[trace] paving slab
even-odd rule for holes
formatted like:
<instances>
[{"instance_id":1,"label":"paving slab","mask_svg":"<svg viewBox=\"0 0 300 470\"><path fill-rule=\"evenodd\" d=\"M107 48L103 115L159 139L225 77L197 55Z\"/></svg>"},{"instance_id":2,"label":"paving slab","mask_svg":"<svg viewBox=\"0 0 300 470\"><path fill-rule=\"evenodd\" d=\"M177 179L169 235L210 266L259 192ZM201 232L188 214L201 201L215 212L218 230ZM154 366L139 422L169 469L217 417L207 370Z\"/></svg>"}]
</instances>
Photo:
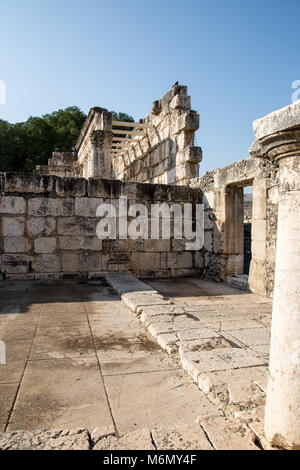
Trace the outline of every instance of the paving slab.
<instances>
[{"instance_id":1,"label":"paving slab","mask_svg":"<svg viewBox=\"0 0 300 470\"><path fill-rule=\"evenodd\" d=\"M102 372L104 376L113 375L150 372L152 371L176 369L180 368L178 362L165 355L157 343L145 336L141 337L139 342L137 338L127 338L122 341L119 340L114 343L114 337L110 338L110 342L102 343L102 348L97 349L97 353L101 366Z\"/></svg>"},{"instance_id":2,"label":"paving slab","mask_svg":"<svg viewBox=\"0 0 300 470\"><path fill-rule=\"evenodd\" d=\"M24 371L29 354L32 340L29 338L22 340L9 340L5 341L6 357L6 363L0 365L0 383L15 383L20 381L24 372Z\"/></svg>"},{"instance_id":3,"label":"paving slab","mask_svg":"<svg viewBox=\"0 0 300 470\"><path fill-rule=\"evenodd\" d=\"M177 425L169 427L158 427L150 430L157 450L213 450L213 448L202 428L198 424L186 425Z\"/></svg>"},{"instance_id":4,"label":"paving slab","mask_svg":"<svg viewBox=\"0 0 300 470\"><path fill-rule=\"evenodd\" d=\"M255 435L250 431L248 427L242 424L224 417L217 417L201 421L201 425L213 446L217 450L259 450L259 447L255 443Z\"/></svg>"},{"instance_id":5,"label":"paving slab","mask_svg":"<svg viewBox=\"0 0 300 470\"><path fill-rule=\"evenodd\" d=\"M37 328L30 355L30 360L53 359L62 359L94 355L94 349L89 326L87 322L78 324L68 323L61 324L58 326L47 327L45 326Z\"/></svg>"},{"instance_id":6,"label":"paving slab","mask_svg":"<svg viewBox=\"0 0 300 470\"><path fill-rule=\"evenodd\" d=\"M106 450L112 450L116 451L125 450L156 450L152 442L150 431L149 429L144 428L137 431L133 431L120 438L114 436L110 436L100 439L98 443L94 446L93 450L99 450L97 451Z\"/></svg>"},{"instance_id":7,"label":"paving slab","mask_svg":"<svg viewBox=\"0 0 300 470\"><path fill-rule=\"evenodd\" d=\"M270 342L270 332L265 328L248 328L246 329L241 329L229 330L228 332L232 337L237 339L241 342L247 346L264 345L268 345Z\"/></svg>"},{"instance_id":8,"label":"paving slab","mask_svg":"<svg viewBox=\"0 0 300 470\"><path fill-rule=\"evenodd\" d=\"M4 432L5 428L9 415L10 411L12 408L14 401L18 388L18 383L14 384L0 384L0 395L1 399L0 414L0 432Z\"/></svg>"},{"instance_id":9,"label":"paving slab","mask_svg":"<svg viewBox=\"0 0 300 470\"><path fill-rule=\"evenodd\" d=\"M198 382L199 388L229 416L234 416L235 411L262 406L265 402L265 389L267 378L267 368L259 367L251 367L247 368L237 369L223 371L219 371L207 373L202 373L198 375Z\"/></svg>"},{"instance_id":10,"label":"paving slab","mask_svg":"<svg viewBox=\"0 0 300 470\"><path fill-rule=\"evenodd\" d=\"M99 425L112 425L110 412L96 357L92 358L84 358L30 361L27 366L11 418L9 423L8 430L28 430L58 428L62 429L80 426L89 429L93 429Z\"/></svg>"},{"instance_id":11,"label":"paving slab","mask_svg":"<svg viewBox=\"0 0 300 470\"><path fill-rule=\"evenodd\" d=\"M141 428L147 423L147 426L154 427L158 425L170 425L176 423L194 423L197 416L215 416L221 413L217 406L211 403L199 389L193 384L183 371L179 370L169 370L171 371L147 372L140 374L128 374L104 377L105 384L115 420L120 433L124 434L134 429Z\"/></svg>"}]
</instances>

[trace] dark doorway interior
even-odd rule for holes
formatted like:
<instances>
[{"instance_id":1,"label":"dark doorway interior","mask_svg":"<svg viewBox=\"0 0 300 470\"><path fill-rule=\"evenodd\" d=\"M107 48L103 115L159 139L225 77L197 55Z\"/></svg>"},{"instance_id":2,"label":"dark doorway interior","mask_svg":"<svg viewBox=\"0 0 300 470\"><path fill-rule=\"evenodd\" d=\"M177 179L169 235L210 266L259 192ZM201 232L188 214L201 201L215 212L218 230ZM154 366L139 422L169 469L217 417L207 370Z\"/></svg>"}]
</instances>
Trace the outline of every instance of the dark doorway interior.
<instances>
[{"instance_id":1,"label":"dark doorway interior","mask_svg":"<svg viewBox=\"0 0 300 470\"><path fill-rule=\"evenodd\" d=\"M252 210L253 198L252 187L248 186L249 187L244 187L244 271L243 269L244 274L249 275L250 265L251 260L252 256L251 243L252 221Z\"/></svg>"},{"instance_id":2,"label":"dark doorway interior","mask_svg":"<svg viewBox=\"0 0 300 470\"><path fill-rule=\"evenodd\" d=\"M252 256L251 247L251 232L252 224L250 223L244 223L244 274L245 274L249 275L250 265L251 260Z\"/></svg>"}]
</instances>

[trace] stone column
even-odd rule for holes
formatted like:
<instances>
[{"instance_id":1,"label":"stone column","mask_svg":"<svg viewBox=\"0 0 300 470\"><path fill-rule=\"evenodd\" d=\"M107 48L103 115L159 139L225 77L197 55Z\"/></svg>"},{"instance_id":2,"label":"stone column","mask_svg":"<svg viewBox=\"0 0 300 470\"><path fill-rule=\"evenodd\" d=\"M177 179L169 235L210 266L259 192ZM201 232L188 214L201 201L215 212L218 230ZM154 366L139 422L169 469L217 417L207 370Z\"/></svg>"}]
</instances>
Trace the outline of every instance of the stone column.
<instances>
[{"instance_id":1,"label":"stone column","mask_svg":"<svg viewBox=\"0 0 300 470\"><path fill-rule=\"evenodd\" d=\"M269 442L273 445L289 449L300 449L300 101L295 103L254 122L254 131L257 139L250 151L253 156L273 159L278 162L279 168L280 188L277 237L275 283L272 322L270 360L265 419L265 433Z\"/></svg>"},{"instance_id":2,"label":"stone column","mask_svg":"<svg viewBox=\"0 0 300 470\"><path fill-rule=\"evenodd\" d=\"M94 130L91 134L90 138L91 146L92 147L90 153L88 157L88 177L98 178L102 178L111 179L112 175L111 152L111 147L113 135L112 131L106 130Z\"/></svg>"}]
</instances>

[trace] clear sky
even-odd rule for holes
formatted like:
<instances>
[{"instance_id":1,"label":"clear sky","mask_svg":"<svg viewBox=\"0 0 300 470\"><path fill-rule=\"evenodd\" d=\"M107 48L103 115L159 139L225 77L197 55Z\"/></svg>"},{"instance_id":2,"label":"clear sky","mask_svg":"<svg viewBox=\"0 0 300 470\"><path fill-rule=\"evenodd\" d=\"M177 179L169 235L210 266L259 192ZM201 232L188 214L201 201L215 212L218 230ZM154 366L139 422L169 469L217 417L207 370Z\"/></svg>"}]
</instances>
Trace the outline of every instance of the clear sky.
<instances>
[{"instance_id":1,"label":"clear sky","mask_svg":"<svg viewBox=\"0 0 300 470\"><path fill-rule=\"evenodd\" d=\"M149 113L154 100L160 98L176 81L187 86L192 98L192 107L200 113L201 124L197 136L197 144L203 147L203 160L199 173L245 158L253 140L252 121L290 103L292 94L291 83L300 79L300 0L125 0L0 0L0 80L5 81L7 92L6 104L0 104L0 118L13 122L25 121L30 115L37 116L75 104L87 113L91 106L102 106L111 110L127 112L137 119Z\"/></svg>"}]
</instances>

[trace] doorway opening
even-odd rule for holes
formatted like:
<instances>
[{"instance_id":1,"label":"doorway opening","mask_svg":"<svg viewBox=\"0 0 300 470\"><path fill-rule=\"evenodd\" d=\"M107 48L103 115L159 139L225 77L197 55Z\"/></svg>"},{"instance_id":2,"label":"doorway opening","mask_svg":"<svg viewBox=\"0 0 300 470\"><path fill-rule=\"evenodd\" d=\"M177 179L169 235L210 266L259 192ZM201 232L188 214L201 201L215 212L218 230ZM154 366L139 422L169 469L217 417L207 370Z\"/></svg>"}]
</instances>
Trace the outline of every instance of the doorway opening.
<instances>
[{"instance_id":1,"label":"doorway opening","mask_svg":"<svg viewBox=\"0 0 300 470\"><path fill-rule=\"evenodd\" d=\"M253 193L252 181L248 180L234 185L227 186L225 193L225 249L228 256L227 273L228 271L227 281L231 284L244 290L248 290L248 278L250 270L250 265L252 257L252 215Z\"/></svg>"},{"instance_id":2,"label":"doorway opening","mask_svg":"<svg viewBox=\"0 0 300 470\"><path fill-rule=\"evenodd\" d=\"M253 196L253 186L245 186L243 189L244 213L244 257L243 274L248 276L250 269L250 264L252 257L252 218Z\"/></svg>"}]
</instances>

